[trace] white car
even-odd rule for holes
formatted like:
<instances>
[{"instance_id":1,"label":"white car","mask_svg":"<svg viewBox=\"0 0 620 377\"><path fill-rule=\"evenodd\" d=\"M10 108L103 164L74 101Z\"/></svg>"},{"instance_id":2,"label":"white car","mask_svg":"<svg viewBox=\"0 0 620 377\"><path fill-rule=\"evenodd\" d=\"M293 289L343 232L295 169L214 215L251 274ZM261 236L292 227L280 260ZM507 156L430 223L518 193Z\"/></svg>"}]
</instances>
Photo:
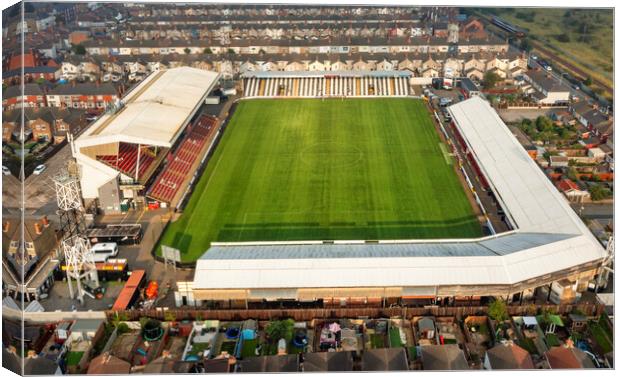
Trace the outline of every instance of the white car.
<instances>
[{"instance_id":1,"label":"white car","mask_svg":"<svg viewBox=\"0 0 620 377\"><path fill-rule=\"evenodd\" d=\"M41 164L36 167L33 172L34 175L40 175L46 168L47 167L43 164Z\"/></svg>"},{"instance_id":2,"label":"white car","mask_svg":"<svg viewBox=\"0 0 620 377\"><path fill-rule=\"evenodd\" d=\"M117 243L112 242L108 243L98 243L93 246L91 250L93 254L94 262L106 262L110 258L116 257L118 254L118 247Z\"/></svg>"},{"instance_id":3,"label":"white car","mask_svg":"<svg viewBox=\"0 0 620 377\"><path fill-rule=\"evenodd\" d=\"M9 169L5 166L3 164L2 169L3 176L4 175L11 175L11 173Z\"/></svg>"}]
</instances>

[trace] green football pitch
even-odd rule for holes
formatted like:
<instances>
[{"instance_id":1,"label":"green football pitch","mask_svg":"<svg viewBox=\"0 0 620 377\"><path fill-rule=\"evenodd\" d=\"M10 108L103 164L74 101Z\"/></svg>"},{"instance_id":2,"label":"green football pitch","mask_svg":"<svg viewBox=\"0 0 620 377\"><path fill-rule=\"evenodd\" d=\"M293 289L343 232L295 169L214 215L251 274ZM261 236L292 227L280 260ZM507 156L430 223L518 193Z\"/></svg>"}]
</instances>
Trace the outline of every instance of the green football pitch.
<instances>
[{"instance_id":1,"label":"green football pitch","mask_svg":"<svg viewBox=\"0 0 620 377\"><path fill-rule=\"evenodd\" d=\"M249 100L240 102L221 141L196 187L181 217L169 225L159 243L180 249L183 262L191 262L200 257L213 242L309 240L348 240L469 238L482 236L482 231L452 165L452 157L446 155L424 103L413 99L357 99L305 100L292 99L288 100Z\"/></svg>"}]
</instances>

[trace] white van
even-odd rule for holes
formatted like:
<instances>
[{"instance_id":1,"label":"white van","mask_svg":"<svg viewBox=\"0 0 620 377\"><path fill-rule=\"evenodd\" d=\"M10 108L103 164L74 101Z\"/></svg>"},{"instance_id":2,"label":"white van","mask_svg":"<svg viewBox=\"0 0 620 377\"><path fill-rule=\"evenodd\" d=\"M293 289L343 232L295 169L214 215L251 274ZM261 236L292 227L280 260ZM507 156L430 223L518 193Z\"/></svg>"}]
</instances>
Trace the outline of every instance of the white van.
<instances>
[{"instance_id":1,"label":"white van","mask_svg":"<svg viewBox=\"0 0 620 377\"><path fill-rule=\"evenodd\" d=\"M96 262L106 262L110 258L116 257L118 254L118 247L117 243L97 243L90 249L93 253L95 263Z\"/></svg>"}]
</instances>

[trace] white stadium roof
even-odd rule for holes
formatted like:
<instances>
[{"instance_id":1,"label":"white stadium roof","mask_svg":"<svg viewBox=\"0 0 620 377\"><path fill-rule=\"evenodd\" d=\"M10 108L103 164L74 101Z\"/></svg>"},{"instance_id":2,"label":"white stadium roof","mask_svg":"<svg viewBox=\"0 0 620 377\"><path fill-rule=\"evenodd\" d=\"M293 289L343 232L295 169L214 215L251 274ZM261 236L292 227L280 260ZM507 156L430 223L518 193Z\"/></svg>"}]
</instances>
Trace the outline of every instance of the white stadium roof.
<instances>
[{"instance_id":1,"label":"white stadium roof","mask_svg":"<svg viewBox=\"0 0 620 377\"><path fill-rule=\"evenodd\" d=\"M173 144L180 131L202 103L219 78L219 73L188 67L181 67L159 71L150 75L122 99L124 106L121 110L113 114L106 114L101 117L82 135L76 140L76 146L86 146L116 142L136 143L169 147Z\"/></svg>"},{"instance_id":2,"label":"white stadium roof","mask_svg":"<svg viewBox=\"0 0 620 377\"><path fill-rule=\"evenodd\" d=\"M493 236L469 240L416 240L382 241L378 244L348 244L342 241L332 244L300 243L296 245L280 245L218 244L212 247L198 260L194 280L194 288L198 290L278 288L396 287L421 287L455 285L511 285L602 259L606 255L603 248L511 133L488 102L477 96L449 107L453 120L475 156L506 211L516 226L516 230Z\"/></svg>"},{"instance_id":3,"label":"white stadium roof","mask_svg":"<svg viewBox=\"0 0 620 377\"><path fill-rule=\"evenodd\" d=\"M100 187L118 176L119 172L83 152L82 148L104 146L121 142L170 148L202 104L219 79L219 73L188 67L180 67L152 73L122 98L122 105L115 113L107 112L100 117L81 135L72 144L73 154L81 168L82 173L81 182L82 193L85 198L96 198Z\"/></svg>"}]
</instances>

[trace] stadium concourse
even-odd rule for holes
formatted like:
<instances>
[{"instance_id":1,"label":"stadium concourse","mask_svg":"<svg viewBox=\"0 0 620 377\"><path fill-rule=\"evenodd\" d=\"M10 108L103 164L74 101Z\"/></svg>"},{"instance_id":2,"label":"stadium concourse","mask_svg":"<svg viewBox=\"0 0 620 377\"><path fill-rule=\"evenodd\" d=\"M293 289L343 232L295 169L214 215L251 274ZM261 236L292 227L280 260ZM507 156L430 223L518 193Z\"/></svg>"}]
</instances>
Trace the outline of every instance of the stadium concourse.
<instances>
[{"instance_id":1,"label":"stadium concourse","mask_svg":"<svg viewBox=\"0 0 620 377\"><path fill-rule=\"evenodd\" d=\"M218 121L214 117L198 114L206 98L219 80L219 73L186 67L181 67L154 72L111 107L90 127L71 143L73 154L80 168L83 199L99 199L99 206L105 213L118 213L122 200L129 199L145 202L147 196L152 202L172 204L183 194L183 190L193 173L192 168L205 153L205 149L218 131Z\"/></svg>"},{"instance_id":2,"label":"stadium concourse","mask_svg":"<svg viewBox=\"0 0 620 377\"><path fill-rule=\"evenodd\" d=\"M307 72L248 72L244 74L244 93L246 97L364 97L368 96L381 97L399 97L408 96L410 92L409 86L410 72L404 71L323 71Z\"/></svg>"},{"instance_id":3,"label":"stadium concourse","mask_svg":"<svg viewBox=\"0 0 620 377\"><path fill-rule=\"evenodd\" d=\"M399 303L423 300L430 303L437 298L478 299L482 296L499 296L516 300L533 296L539 288L558 281L567 281L572 294L586 290L589 282L594 279L607 253L566 201L514 137L495 111L484 99L474 97L450 107L453 123L506 214L514 229L505 233L474 239L414 240L262 242L212 243L210 249L198 260L190 298L198 303L217 300L222 305L246 305L250 302L289 300L340 304L359 303Z\"/></svg>"}]
</instances>

